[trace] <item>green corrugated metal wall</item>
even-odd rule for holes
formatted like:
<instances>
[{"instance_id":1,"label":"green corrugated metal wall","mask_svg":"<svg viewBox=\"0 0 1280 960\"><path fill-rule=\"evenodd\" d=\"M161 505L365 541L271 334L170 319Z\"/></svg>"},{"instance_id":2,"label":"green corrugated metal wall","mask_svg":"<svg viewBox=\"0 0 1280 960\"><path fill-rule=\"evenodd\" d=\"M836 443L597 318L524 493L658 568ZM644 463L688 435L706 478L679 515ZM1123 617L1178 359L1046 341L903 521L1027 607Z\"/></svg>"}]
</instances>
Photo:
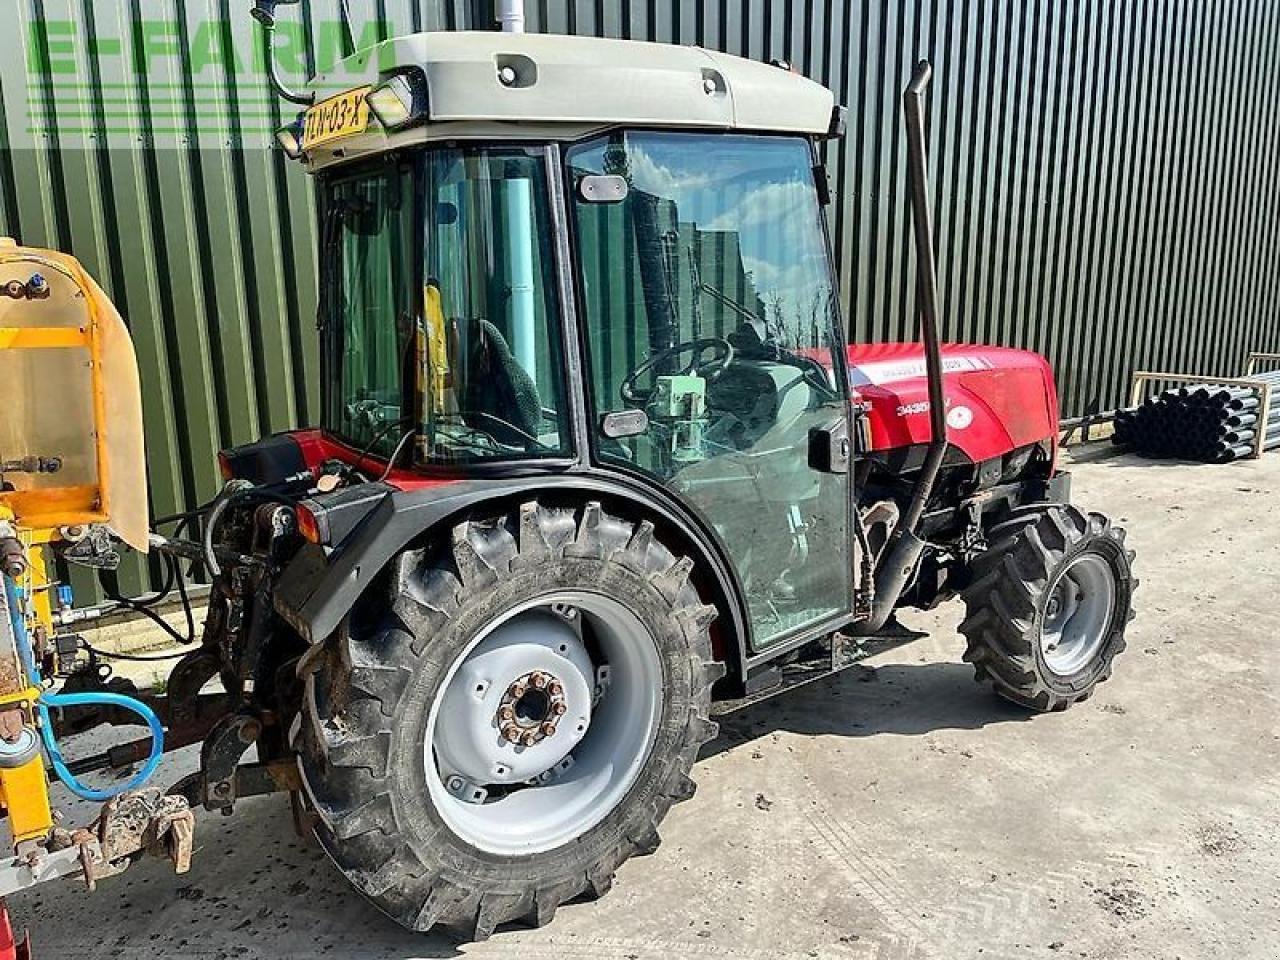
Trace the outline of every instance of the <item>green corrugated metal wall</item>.
<instances>
[{"instance_id":1,"label":"green corrugated metal wall","mask_svg":"<svg viewBox=\"0 0 1280 960\"><path fill-rule=\"evenodd\" d=\"M911 337L912 272L898 95L917 57L928 56L936 67L930 119L931 162L947 337L1030 347L1048 354L1059 375L1065 416L1115 407L1135 366L1236 373L1246 350L1280 348L1276 152L1268 149L1277 100L1280 7L1244 2L1159 2L942 0L869 4L782 0L531 2L529 29L700 44L759 59L783 58L832 89L850 109L849 135L828 154L835 192L833 230L852 335L868 340ZM208 498L216 489L217 448L307 420L316 408L318 366L313 332L315 233L307 178L267 147L267 131L292 114L268 93L247 1L115 0L17 0L0 69L0 232L76 253L107 288L131 324L143 370L153 503L159 515ZM487 28L489 2L353 0L354 19L363 38L418 29ZM284 57L312 67L337 54L337 2L304 1L281 9Z\"/></svg>"}]
</instances>

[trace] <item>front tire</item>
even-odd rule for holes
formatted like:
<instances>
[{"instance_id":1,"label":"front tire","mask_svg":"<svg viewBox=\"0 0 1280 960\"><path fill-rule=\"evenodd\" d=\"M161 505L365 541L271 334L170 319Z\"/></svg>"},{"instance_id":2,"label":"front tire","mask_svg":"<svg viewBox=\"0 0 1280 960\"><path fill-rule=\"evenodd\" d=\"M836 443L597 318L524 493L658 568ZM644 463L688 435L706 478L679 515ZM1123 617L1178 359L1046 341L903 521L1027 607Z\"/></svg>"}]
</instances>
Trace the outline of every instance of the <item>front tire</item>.
<instances>
[{"instance_id":1,"label":"front tire","mask_svg":"<svg viewBox=\"0 0 1280 960\"><path fill-rule=\"evenodd\" d=\"M1058 711L1091 696L1097 684L1110 677L1113 659L1125 648L1124 631L1134 615L1131 598L1138 581L1132 577L1131 564L1134 554L1125 548L1125 532L1097 513L1086 514L1067 504L1045 504L1021 508L988 533L989 548L972 563L972 581L963 594L967 615L959 630L968 639L964 659L974 665L977 680L988 682L1002 697L1037 711Z\"/></svg>"},{"instance_id":2,"label":"front tire","mask_svg":"<svg viewBox=\"0 0 1280 960\"><path fill-rule=\"evenodd\" d=\"M573 511L530 502L508 516L457 524L448 549L407 551L396 560L390 575L390 612L376 627L348 629L329 658L320 658L307 678L301 755L305 784L320 821L316 836L357 889L398 922L420 932L439 925L478 941L509 920L544 925L565 900L604 895L621 863L658 845L657 827L673 803L693 795L689 774L699 749L718 729L708 718L711 685L724 671L713 659L708 634L715 608L703 605L689 579L693 563L673 556L655 537L651 522L634 523L606 514L597 502Z\"/></svg>"}]
</instances>

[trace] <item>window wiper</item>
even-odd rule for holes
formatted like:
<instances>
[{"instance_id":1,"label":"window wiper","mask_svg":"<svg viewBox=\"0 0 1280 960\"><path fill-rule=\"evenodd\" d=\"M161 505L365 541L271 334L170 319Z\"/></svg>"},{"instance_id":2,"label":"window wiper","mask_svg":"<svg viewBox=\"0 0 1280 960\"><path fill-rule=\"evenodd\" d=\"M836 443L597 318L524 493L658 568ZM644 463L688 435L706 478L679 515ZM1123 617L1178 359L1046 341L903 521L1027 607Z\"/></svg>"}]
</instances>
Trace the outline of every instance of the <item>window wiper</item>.
<instances>
[{"instance_id":1,"label":"window wiper","mask_svg":"<svg viewBox=\"0 0 1280 960\"><path fill-rule=\"evenodd\" d=\"M777 360L799 368L807 382L831 395L835 394L826 378L826 371L818 361L796 353L762 337L761 342L771 350ZM765 320L718 289L702 281L699 268L690 250L692 280L695 290L704 293L750 322L756 328L758 336L760 330L767 331L768 326ZM834 298L828 294L828 320L834 320Z\"/></svg>"},{"instance_id":2,"label":"window wiper","mask_svg":"<svg viewBox=\"0 0 1280 960\"><path fill-rule=\"evenodd\" d=\"M711 285L704 283L699 280L696 287L699 291L708 295L743 318L755 324L766 326L765 321L759 316Z\"/></svg>"},{"instance_id":3,"label":"window wiper","mask_svg":"<svg viewBox=\"0 0 1280 960\"><path fill-rule=\"evenodd\" d=\"M739 302L734 300L715 287L704 282L701 277L701 268L694 250L691 246L688 251L692 285L697 292L704 293L745 319L759 325L761 329L767 329L767 324L763 319Z\"/></svg>"}]
</instances>

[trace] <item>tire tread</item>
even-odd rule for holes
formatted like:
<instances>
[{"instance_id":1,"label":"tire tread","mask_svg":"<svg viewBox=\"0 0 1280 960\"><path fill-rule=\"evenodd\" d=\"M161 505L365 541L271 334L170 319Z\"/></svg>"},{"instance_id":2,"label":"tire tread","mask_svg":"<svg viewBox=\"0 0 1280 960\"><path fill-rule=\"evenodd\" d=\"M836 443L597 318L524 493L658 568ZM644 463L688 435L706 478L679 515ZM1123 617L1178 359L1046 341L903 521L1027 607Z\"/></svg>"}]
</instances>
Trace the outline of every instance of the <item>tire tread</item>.
<instances>
[{"instance_id":1,"label":"tire tread","mask_svg":"<svg viewBox=\"0 0 1280 960\"><path fill-rule=\"evenodd\" d=\"M963 659L974 666L976 680L990 684L1000 696L1036 711L1057 711L1088 698L1096 685L1111 676L1113 658L1125 649L1124 628L1135 615L1129 598L1137 583L1128 568L1134 552L1124 549L1125 532L1099 514L1086 514L1068 504L1038 504L1018 508L988 532L988 549L971 563L973 578L962 594L967 610L959 630L967 640ZM1066 689L1043 674L1038 657L1038 612L1052 577L1065 557L1085 548L1090 540L1112 540L1123 558L1126 610L1112 620L1111 635L1099 651L1104 658L1090 683Z\"/></svg>"},{"instance_id":2,"label":"tire tread","mask_svg":"<svg viewBox=\"0 0 1280 960\"><path fill-rule=\"evenodd\" d=\"M399 630L384 631L369 639L345 637L349 675L345 703L330 705L316 691L330 684L323 668L307 678L310 724L304 723L303 739L319 749L303 749L301 762L307 789L322 825L316 830L327 852L362 894L403 925L422 931L439 925L473 940L484 940L500 925L519 919L535 927L550 922L559 906L576 898L604 896L618 867L632 856L652 853L658 846L658 825L672 804L691 798L695 788L688 774L702 745L717 735L719 726L709 718L710 688L725 672L725 665L711 658L708 630L717 610L703 603L691 582L692 562L669 552L648 520L634 524L608 514L597 501L575 510L552 508L530 500L510 515L490 522L464 521L454 527L447 553L433 563L427 550L405 550L390 570L391 610ZM520 889L483 889L426 867L400 837L405 833L386 780L392 741L389 718L396 717L412 676L412 664L459 609L461 594L485 589L506 575L562 557L618 563L642 575L669 604L692 654L694 702L673 771L639 828L632 830L572 879L547 881L526 877Z\"/></svg>"}]
</instances>

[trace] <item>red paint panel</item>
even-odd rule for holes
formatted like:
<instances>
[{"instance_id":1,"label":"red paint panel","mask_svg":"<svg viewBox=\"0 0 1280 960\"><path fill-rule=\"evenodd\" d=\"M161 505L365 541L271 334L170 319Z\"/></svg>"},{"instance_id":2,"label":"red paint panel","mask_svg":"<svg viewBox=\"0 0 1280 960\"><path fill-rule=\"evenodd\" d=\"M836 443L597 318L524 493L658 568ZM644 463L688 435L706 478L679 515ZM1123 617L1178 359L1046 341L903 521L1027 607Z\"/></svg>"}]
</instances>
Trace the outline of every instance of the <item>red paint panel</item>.
<instances>
[{"instance_id":1,"label":"red paint panel","mask_svg":"<svg viewBox=\"0 0 1280 960\"><path fill-rule=\"evenodd\" d=\"M294 431L288 435L297 443L308 469L317 472L323 463L330 460L338 460L356 467L366 473L380 474L386 466L386 460L373 455L362 456L360 451L316 429ZM388 473L385 482L401 490L409 491L433 488L447 485L462 479L461 475L457 477L426 476L415 471L396 467Z\"/></svg>"},{"instance_id":2,"label":"red paint panel","mask_svg":"<svg viewBox=\"0 0 1280 960\"><path fill-rule=\"evenodd\" d=\"M1058 429L1056 388L1046 359L1032 352L1005 348L948 344L943 346L944 390L947 405L950 442L974 461L985 460L1046 439L1056 444ZM853 395L869 406L872 449L879 451L926 443L931 439L928 392L923 347L914 343L855 344L847 349Z\"/></svg>"}]
</instances>

